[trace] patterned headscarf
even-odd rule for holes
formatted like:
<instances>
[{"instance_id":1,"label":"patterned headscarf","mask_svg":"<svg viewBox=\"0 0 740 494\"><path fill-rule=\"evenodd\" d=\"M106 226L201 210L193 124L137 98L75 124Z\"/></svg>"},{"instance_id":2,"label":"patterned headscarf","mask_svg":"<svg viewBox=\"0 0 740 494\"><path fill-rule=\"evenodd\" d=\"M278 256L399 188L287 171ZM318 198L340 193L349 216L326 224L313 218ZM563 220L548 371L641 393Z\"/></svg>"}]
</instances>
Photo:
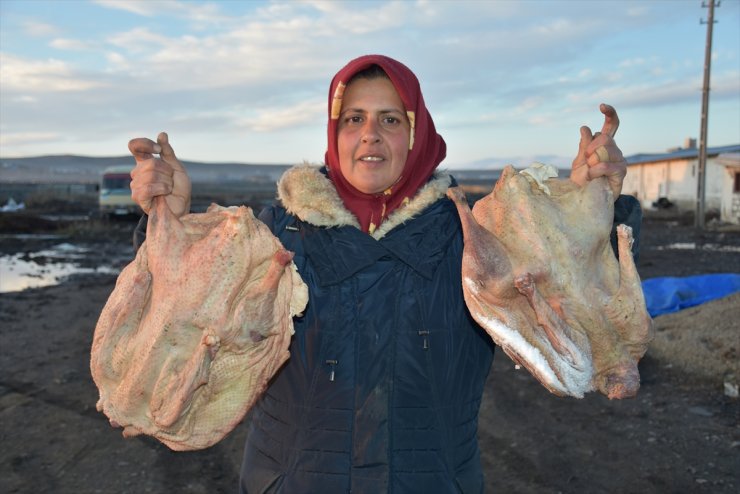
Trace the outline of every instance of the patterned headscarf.
<instances>
[{"instance_id":1,"label":"patterned headscarf","mask_svg":"<svg viewBox=\"0 0 740 494\"><path fill-rule=\"evenodd\" d=\"M329 170L329 176L346 207L357 217L364 232L372 233L390 213L413 197L421 186L427 182L436 168L446 155L446 145L442 137L437 134L433 121L426 108L417 78L409 68L397 61L383 55L366 55L351 61L335 75L330 86L329 97L328 148L324 159ZM347 82L357 73L369 68L374 65L381 67L387 75L401 98L410 124L410 136L409 151L404 169L399 180L386 190L376 194L368 194L361 192L351 185L341 173L338 152L337 134L343 95Z\"/></svg>"}]
</instances>

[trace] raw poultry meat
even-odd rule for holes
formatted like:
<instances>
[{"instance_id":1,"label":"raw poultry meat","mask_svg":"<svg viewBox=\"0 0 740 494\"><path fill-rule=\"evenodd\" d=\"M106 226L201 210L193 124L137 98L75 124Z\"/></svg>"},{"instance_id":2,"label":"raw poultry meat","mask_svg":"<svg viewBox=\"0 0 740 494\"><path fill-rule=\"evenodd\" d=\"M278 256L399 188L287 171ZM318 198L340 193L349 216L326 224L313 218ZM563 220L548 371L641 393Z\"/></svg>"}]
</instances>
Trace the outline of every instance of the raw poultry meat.
<instances>
[{"instance_id":1,"label":"raw poultry meat","mask_svg":"<svg viewBox=\"0 0 740 494\"><path fill-rule=\"evenodd\" d=\"M626 224L617 226L619 261L609 244L613 218L613 194L604 178L592 180L582 187L569 180L557 179L555 168L542 166L519 173L509 166L503 172L492 192L476 203L471 211L460 188L449 189L448 195L457 205L464 231L463 288L466 303L474 318L515 362L524 366L553 394L581 397L587 392L597 390L611 398L633 397L639 388L638 362L652 337L652 322L646 310L639 277L631 254L632 232Z\"/></svg>"},{"instance_id":2,"label":"raw poultry meat","mask_svg":"<svg viewBox=\"0 0 740 494\"><path fill-rule=\"evenodd\" d=\"M292 262L292 254L285 250L265 225L258 221L249 208L211 206L206 213L186 215L178 219L171 213L164 199L160 197L155 200L147 228L147 239L138 251L136 259L123 270L101 314L95 332L91 355L91 372L100 393L97 408L108 416L112 425L124 427L123 436L146 434L155 437L174 450L203 449L220 440L237 425L265 388L269 380L289 356L288 347L293 330L292 316L302 312L307 302L307 290Z\"/></svg>"}]
</instances>

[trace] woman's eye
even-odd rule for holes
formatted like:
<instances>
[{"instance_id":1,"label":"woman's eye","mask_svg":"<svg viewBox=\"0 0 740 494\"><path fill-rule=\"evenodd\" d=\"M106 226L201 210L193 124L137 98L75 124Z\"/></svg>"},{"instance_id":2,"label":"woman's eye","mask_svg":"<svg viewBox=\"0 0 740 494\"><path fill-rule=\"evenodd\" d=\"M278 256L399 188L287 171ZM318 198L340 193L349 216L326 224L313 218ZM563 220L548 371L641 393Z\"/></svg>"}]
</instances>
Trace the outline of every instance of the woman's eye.
<instances>
[{"instance_id":1,"label":"woman's eye","mask_svg":"<svg viewBox=\"0 0 740 494\"><path fill-rule=\"evenodd\" d=\"M396 125L400 123L400 121L398 118L390 116L386 116L388 117L384 117L383 122L384 124L389 125Z\"/></svg>"}]
</instances>

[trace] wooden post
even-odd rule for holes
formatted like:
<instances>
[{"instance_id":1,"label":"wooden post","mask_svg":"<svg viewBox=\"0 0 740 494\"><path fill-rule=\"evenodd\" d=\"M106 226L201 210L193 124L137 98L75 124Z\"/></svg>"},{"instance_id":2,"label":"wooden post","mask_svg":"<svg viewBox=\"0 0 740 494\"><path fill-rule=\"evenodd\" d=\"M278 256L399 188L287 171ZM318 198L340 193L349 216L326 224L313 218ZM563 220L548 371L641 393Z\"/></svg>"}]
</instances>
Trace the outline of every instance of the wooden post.
<instances>
[{"instance_id":1,"label":"wooden post","mask_svg":"<svg viewBox=\"0 0 740 494\"><path fill-rule=\"evenodd\" d=\"M714 20L714 14L715 0L710 0L708 6L709 10L707 23L707 32L705 52L704 72L702 96L701 122L697 177L697 194L695 214L695 227L702 229L705 227L705 203L707 144L707 132L709 101L712 35ZM705 7L708 5L704 4L701 6Z\"/></svg>"}]
</instances>

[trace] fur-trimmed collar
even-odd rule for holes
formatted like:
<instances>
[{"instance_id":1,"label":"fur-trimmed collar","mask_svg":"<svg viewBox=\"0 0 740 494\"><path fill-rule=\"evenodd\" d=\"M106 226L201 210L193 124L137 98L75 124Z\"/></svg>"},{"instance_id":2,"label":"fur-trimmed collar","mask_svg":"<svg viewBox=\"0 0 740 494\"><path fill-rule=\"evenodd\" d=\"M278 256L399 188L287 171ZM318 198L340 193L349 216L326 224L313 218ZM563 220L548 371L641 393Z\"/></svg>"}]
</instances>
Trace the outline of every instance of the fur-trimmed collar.
<instances>
[{"instance_id":1,"label":"fur-trimmed collar","mask_svg":"<svg viewBox=\"0 0 740 494\"><path fill-rule=\"evenodd\" d=\"M278 198L289 213L312 225L329 227L338 226L351 226L360 227L356 217L346 208L330 180L321 172L319 167L310 165L302 165L287 170L278 182ZM436 172L432 178L409 202L392 212L384 222L371 234L373 238L380 239L397 226L411 219L440 198L444 196L451 183L451 176L443 172Z\"/></svg>"}]
</instances>

